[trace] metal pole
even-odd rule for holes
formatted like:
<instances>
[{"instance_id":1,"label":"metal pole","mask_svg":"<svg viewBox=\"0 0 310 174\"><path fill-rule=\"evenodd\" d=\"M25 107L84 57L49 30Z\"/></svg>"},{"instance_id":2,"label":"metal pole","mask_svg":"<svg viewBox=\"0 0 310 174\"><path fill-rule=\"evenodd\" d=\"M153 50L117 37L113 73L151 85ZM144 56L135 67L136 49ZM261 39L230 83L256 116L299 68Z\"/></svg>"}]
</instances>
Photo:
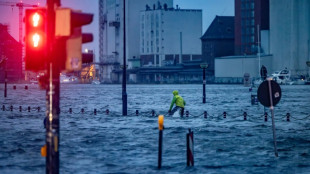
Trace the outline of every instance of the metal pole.
<instances>
[{"instance_id":1,"label":"metal pole","mask_svg":"<svg viewBox=\"0 0 310 174\"><path fill-rule=\"evenodd\" d=\"M7 95L7 80L8 82L7 76L7 72L5 68L5 83L4 96L6 99Z\"/></svg>"},{"instance_id":2,"label":"metal pole","mask_svg":"<svg viewBox=\"0 0 310 174\"><path fill-rule=\"evenodd\" d=\"M206 93L205 89L206 83L206 68L203 68L203 103L206 103Z\"/></svg>"},{"instance_id":3,"label":"metal pole","mask_svg":"<svg viewBox=\"0 0 310 174\"><path fill-rule=\"evenodd\" d=\"M126 84L126 68L127 70L126 63L126 16L125 12L126 12L125 8L126 8L125 4L125 0L123 0L123 17L124 15L123 24L123 73L122 88L122 92L123 108L123 115L126 116L127 114L127 101Z\"/></svg>"},{"instance_id":4,"label":"metal pole","mask_svg":"<svg viewBox=\"0 0 310 174\"><path fill-rule=\"evenodd\" d=\"M273 132L274 146L275 156L278 157L277 145L276 138L275 126L274 117L274 109L272 96L271 81L272 80L268 80L269 93L270 103L270 107L272 118L272 126Z\"/></svg>"},{"instance_id":5,"label":"metal pole","mask_svg":"<svg viewBox=\"0 0 310 174\"><path fill-rule=\"evenodd\" d=\"M47 107L46 118L47 122L46 129L46 145L47 149L46 166L46 174L59 174L59 115L60 111L59 106L60 99L59 95L60 91L59 76L59 68L55 59L57 57L57 53L55 45L55 12L54 10L56 6L60 6L60 0L47 0L47 36L48 44L47 48L48 62L47 71L49 79L49 83L48 87L46 91Z\"/></svg>"}]
</instances>

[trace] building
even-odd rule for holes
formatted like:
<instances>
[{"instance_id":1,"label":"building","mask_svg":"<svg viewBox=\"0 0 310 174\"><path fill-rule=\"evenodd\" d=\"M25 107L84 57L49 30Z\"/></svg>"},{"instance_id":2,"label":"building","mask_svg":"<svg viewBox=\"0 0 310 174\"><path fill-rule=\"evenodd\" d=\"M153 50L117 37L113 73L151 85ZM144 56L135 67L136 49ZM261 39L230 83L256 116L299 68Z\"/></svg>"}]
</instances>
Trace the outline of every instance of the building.
<instances>
[{"instance_id":1,"label":"building","mask_svg":"<svg viewBox=\"0 0 310 174\"><path fill-rule=\"evenodd\" d=\"M202 56L203 62L204 62L208 63L207 74L210 76L214 76L214 71L215 67L214 63L215 57L219 57L228 56L234 55L234 17L232 16L216 16L207 30L201 38L202 46Z\"/></svg>"},{"instance_id":2,"label":"building","mask_svg":"<svg viewBox=\"0 0 310 174\"><path fill-rule=\"evenodd\" d=\"M148 7L140 13L140 57L141 67L140 75L144 76L141 72L147 67L159 67L158 71L150 74L146 72L145 77L140 77L140 79L151 79L150 82L159 79L166 79L173 78L173 81L179 81L180 78L184 80L184 77L178 73L173 75L174 70L177 66L187 66L184 64L201 61L201 43L200 39L202 32L202 10L180 9L179 7L175 8L169 7L166 3L162 6ZM174 69L170 72L170 68ZM162 71L166 73L161 73Z\"/></svg>"},{"instance_id":3,"label":"building","mask_svg":"<svg viewBox=\"0 0 310 174\"><path fill-rule=\"evenodd\" d=\"M261 39L259 35L261 30L269 30L269 0L235 0L235 55L245 55L243 54L250 55L257 54L259 50L257 49L260 47L260 43L259 43ZM261 53L265 50L260 50ZM268 36L268 31L267 34Z\"/></svg>"},{"instance_id":4,"label":"building","mask_svg":"<svg viewBox=\"0 0 310 174\"><path fill-rule=\"evenodd\" d=\"M123 0L99 0L99 59L101 64L100 73L100 80L105 83L114 82L120 82L121 77L120 68L123 63L123 49L124 51L123 42L123 15ZM140 58L140 12L144 11L148 8L152 9L156 9L165 5L170 8L173 6L173 0L131 0L126 2L126 59Z\"/></svg>"},{"instance_id":5,"label":"building","mask_svg":"<svg viewBox=\"0 0 310 174\"><path fill-rule=\"evenodd\" d=\"M296 1L288 0L270 0L270 51L273 56L272 63L272 67L273 71L281 70L286 68L290 70L292 75L307 75L309 69L306 64L306 61L310 61L310 0L300 0Z\"/></svg>"},{"instance_id":6,"label":"building","mask_svg":"<svg viewBox=\"0 0 310 174\"><path fill-rule=\"evenodd\" d=\"M4 82L5 80L5 73L6 71L8 81L11 82L17 82L21 80L23 80L22 67L22 57L21 53L22 45L13 38L8 32L8 28L6 25L0 24L0 82Z\"/></svg>"}]
</instances>

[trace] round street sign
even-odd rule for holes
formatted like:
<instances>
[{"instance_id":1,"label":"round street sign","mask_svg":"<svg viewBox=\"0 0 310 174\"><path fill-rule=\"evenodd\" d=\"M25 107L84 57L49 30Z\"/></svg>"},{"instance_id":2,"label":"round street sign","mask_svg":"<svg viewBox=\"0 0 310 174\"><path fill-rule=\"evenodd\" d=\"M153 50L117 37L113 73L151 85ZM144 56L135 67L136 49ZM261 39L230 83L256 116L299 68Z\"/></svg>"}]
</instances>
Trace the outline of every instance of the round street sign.
<instances>
[{"instance_id":1,"label":"round street sign","mask_svg":"<svg viewBox=\"0 0 310 174\"><path fill-rule=\"evenodd\" d=\"M259 87L257 91L257 96L260 103L266 107L270 107L271 105L270 99L269 88L268 80L262 82ZM273 106L277 106L275 105L280 101L281 97L281 89L279 85L279 84L272 80L270 80L271 92L272 96Z\"/></svg>"}]
</instances>

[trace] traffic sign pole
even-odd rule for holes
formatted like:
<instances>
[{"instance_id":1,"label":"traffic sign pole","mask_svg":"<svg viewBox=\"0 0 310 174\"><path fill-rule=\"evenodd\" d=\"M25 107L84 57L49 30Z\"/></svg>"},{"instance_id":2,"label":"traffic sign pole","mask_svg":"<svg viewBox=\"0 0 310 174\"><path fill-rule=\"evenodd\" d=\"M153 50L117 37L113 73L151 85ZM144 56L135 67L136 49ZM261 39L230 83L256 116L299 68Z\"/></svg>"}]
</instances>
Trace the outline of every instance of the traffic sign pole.
<instances>
[{"instance_id":1,"label":"traffic sign pole","mask_svg":"<svg viewBox=\"0 0 310 174\"><path fill-rule=\"evenodd\" d=\"M274 113L273 98L272 99L273 92L272 94L271 80L268 80L269 95L270 103L270 107L272 118L272 128L273 132L274 146L275 156L278 157L277 145L276 138L275 124L274 119Z\"/></svg>"}]
</instances>

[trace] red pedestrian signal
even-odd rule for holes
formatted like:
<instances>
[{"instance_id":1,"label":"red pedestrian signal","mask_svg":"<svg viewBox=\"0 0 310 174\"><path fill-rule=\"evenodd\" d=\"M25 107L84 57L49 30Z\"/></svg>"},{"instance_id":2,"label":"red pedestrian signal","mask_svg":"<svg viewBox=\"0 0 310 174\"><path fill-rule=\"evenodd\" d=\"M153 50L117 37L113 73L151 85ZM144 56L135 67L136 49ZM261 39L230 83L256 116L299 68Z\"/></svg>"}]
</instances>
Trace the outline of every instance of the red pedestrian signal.
<instances>
[{"instance_id":1,"label":"red pedestrian signal","mask_svg":"<svg viewBox=\"0 0 310 174\"><path fill-rule=\"evenodd\" d=\"M25 66L26 70L35 71L45 70L46 58L46 9L41 8L39 9L28 9L26 10L25 21L25 47L26 51L25 60Z\"/></svg>"}]
</instances>

